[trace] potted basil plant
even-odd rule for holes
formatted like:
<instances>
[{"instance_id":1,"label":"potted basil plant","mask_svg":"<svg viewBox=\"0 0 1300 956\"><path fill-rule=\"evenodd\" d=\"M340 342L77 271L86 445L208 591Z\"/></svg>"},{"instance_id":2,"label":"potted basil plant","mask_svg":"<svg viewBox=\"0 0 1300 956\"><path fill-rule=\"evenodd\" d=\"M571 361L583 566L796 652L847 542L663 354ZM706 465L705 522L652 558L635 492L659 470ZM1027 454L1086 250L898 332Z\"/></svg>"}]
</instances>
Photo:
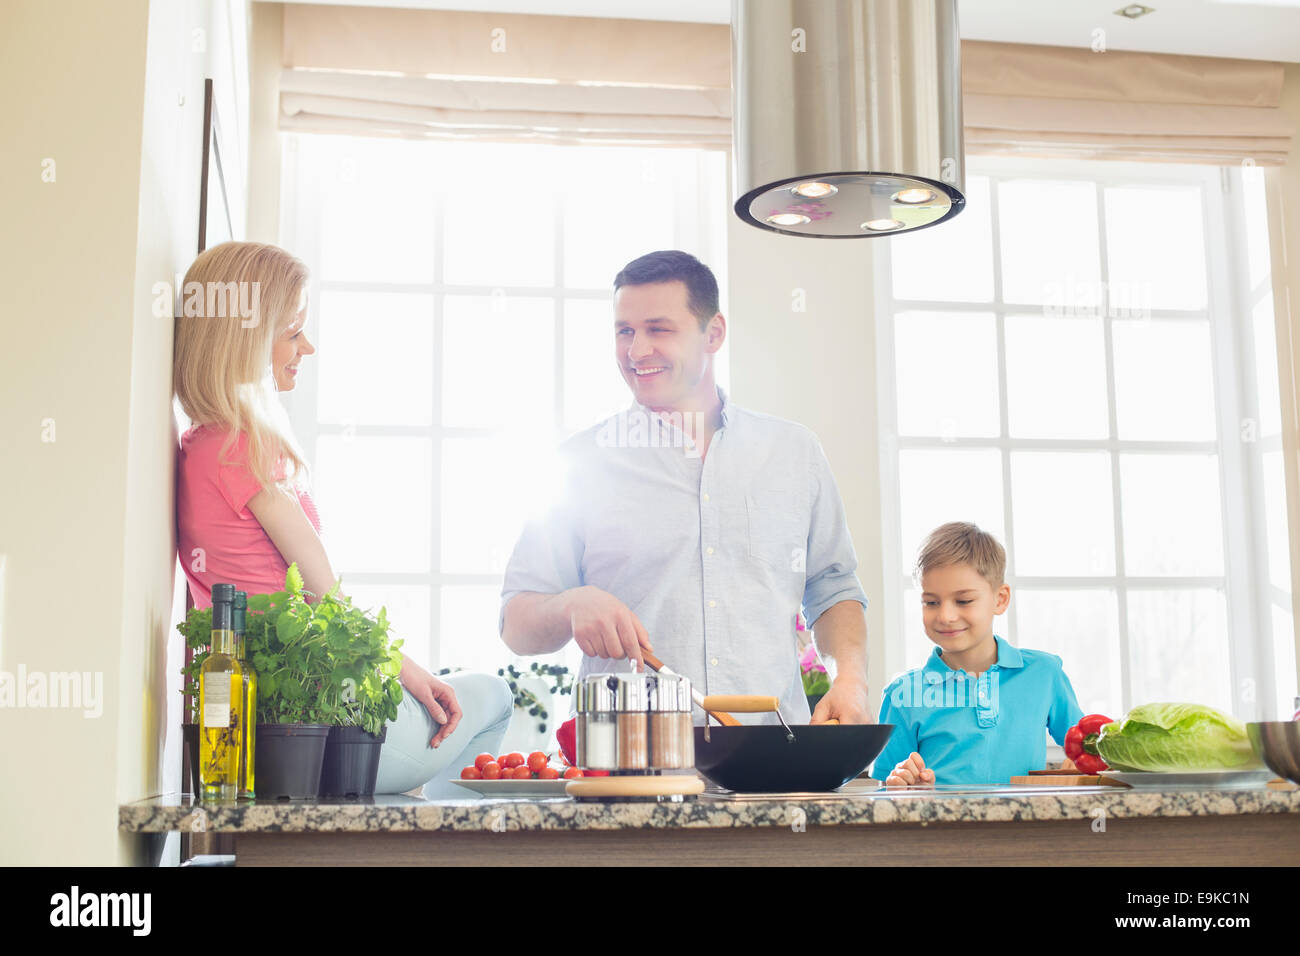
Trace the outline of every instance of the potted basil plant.
<instances>
[{"instance_id":1,"label":"potted basil plant","mask_svg":"<svg viewBox=\"0 0 1300 956\"><path fill-rule=\"evenodd\" d=\"M272 798L315 798L324 788L333 795L373 795L380 747L386 736L386 722L395 718L403 693L397 678L401 667L400 641L389 640L385 609L374 620L338 591L338 583L314 605L307 602L299 569L292 564L286 573L286 589L275 594L250 596L245 638L248 656L258 674L258 717L254 781L258 796ZM324 775L326 751L340 748L331 759L329 776Z\"/></svg>"},{"instance_id":2,"label":"potted basil plant","mask_svg":"<svg viewBox=\"0 0 1300 956\"><path fill-rule=\"evenodd\" d=\"M330 665L325 637L312 627L315 612L304 596L303 580L295 564L287 569L285 589L277 593L249 595L245 634L245 653L259 677L252 786L258 798L275 799L315 798L318 794L321 764L330 726L323 693Z\"/></svg>"},{"instance_id":3,"label":"potted basil plant","mask_svg":"<svg viewBox=\"0 0 1300 956\"><path fill-rule=\"evenodd\" d=\"M325 623L325 633L333 664L326 687L332 727L324 756L320 791L322 796L367 797L375 792L381 746L386 738L387 722L396 719L403 694L399 679L402 663L401 640L389 640L386 609L381 607L375 619L352 605L350 599L329 594L316 606L316 615Z\"/></svg>"}]
</instances>

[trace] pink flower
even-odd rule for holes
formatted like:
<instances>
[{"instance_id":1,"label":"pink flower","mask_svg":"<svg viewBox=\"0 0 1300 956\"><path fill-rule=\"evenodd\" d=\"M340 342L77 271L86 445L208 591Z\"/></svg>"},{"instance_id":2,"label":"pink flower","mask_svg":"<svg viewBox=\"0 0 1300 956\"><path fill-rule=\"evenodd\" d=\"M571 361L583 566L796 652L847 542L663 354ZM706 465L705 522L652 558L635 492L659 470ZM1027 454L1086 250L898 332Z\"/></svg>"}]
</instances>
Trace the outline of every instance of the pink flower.
<instances>
[{"instance_id":1,"label":"pink flower","mask_svg":"<svg viewBox=\"0 0 1300 956\"><path fill-rule=\"evenodd\" d=\"M816 649L813 645L809 645L807 649L802 654L799 661L801 668L804 672L820 672L825 673L826 669L821 663L818 657Z\"/></svg>"}]
</instances>

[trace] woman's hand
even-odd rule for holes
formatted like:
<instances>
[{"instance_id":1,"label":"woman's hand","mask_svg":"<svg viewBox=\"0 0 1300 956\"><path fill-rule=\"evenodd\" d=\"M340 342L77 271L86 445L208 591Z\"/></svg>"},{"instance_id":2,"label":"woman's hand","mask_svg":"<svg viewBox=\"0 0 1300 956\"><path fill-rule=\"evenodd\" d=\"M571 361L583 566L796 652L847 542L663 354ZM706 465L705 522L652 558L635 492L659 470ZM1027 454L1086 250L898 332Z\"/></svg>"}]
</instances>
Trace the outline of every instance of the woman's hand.
<instances>
[{"instance_id":1,"label":"woman's hand","mask_svg":"<svg viewBox=\"0 0 1300 956\"><path fill-rule=\"evenodd\" d=\"M437 748L444 739L454 731L462 716L462 711L453 689L450 685L434 676L403 653L403 661L399 679L408 692L427 709L433 720L442 726L430 742L430 747Z\"/></svg>"},{"instance_id":2,"label":"woman's hand","mask_svg":"<svg viewBox=\"0 0 1300 956\"><path fill-rule=\"evenodd\" d=\"M924 766L923 760L918 752L913 752L907 759L899 763L890 773L886 781L886 786L933 786L935 782L935 776L934 771Z\"/></svg>"}]
</instances>

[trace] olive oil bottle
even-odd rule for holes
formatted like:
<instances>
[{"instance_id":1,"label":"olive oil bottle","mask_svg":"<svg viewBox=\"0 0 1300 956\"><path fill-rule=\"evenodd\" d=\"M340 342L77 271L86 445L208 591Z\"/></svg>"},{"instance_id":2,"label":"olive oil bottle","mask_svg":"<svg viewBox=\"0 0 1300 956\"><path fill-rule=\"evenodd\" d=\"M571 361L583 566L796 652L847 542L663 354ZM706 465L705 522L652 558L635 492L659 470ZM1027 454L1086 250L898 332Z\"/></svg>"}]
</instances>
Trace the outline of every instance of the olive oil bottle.
<instances>
[{"instance_id":1,"label":"olive oil bottle","mask_svg":"<svg viewBox=\"0 0 1300 956\"><path fill-rule=\"evenodd\" d=\"M257 674L248 658L244 636L247 606L247 592L240 590L235 590L232 611L232 622L235 638L235 656L243 672L243 702L245 721L238 776L238 797L251 798L255 796L254 756L255 752L257 700Z\"/></svg>"},{"instance_id":2,"label":"olive oil bottle","mask_svg":"<svg viewBox=\"0 0 1300 956\"><path fill-rule=\"evenodd\" d=\"M209 655L202 667L199 680L200 714L200 782L204 798L236 799L238 790L239 766L245 728L243 669L236 657L232 619L234 588L232 584L215 584L212 588L212 634Z\"/></svg>"}]
</instances>

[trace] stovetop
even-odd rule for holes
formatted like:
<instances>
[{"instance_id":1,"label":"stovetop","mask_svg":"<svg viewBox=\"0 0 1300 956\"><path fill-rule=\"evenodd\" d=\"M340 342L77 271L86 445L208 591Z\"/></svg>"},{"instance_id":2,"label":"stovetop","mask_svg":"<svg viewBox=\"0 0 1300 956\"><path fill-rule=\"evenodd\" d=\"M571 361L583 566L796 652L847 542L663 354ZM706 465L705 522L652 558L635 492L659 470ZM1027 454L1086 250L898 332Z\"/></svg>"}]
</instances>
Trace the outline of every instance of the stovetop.
<instances>
[{"instance_id":1,"label":"stovetop","mask_svg":"<svg viewBox=\"0 0 1300 956\"><path fill-rule=\"evenodd\" d=\"M771 800L828 801L843 799L849 797L873 794L882 788L878 781L858 777L834 791L820 792L739 793L710 785L700 794L701 799L753 802Z\"/></svg>"}]
</instances>

